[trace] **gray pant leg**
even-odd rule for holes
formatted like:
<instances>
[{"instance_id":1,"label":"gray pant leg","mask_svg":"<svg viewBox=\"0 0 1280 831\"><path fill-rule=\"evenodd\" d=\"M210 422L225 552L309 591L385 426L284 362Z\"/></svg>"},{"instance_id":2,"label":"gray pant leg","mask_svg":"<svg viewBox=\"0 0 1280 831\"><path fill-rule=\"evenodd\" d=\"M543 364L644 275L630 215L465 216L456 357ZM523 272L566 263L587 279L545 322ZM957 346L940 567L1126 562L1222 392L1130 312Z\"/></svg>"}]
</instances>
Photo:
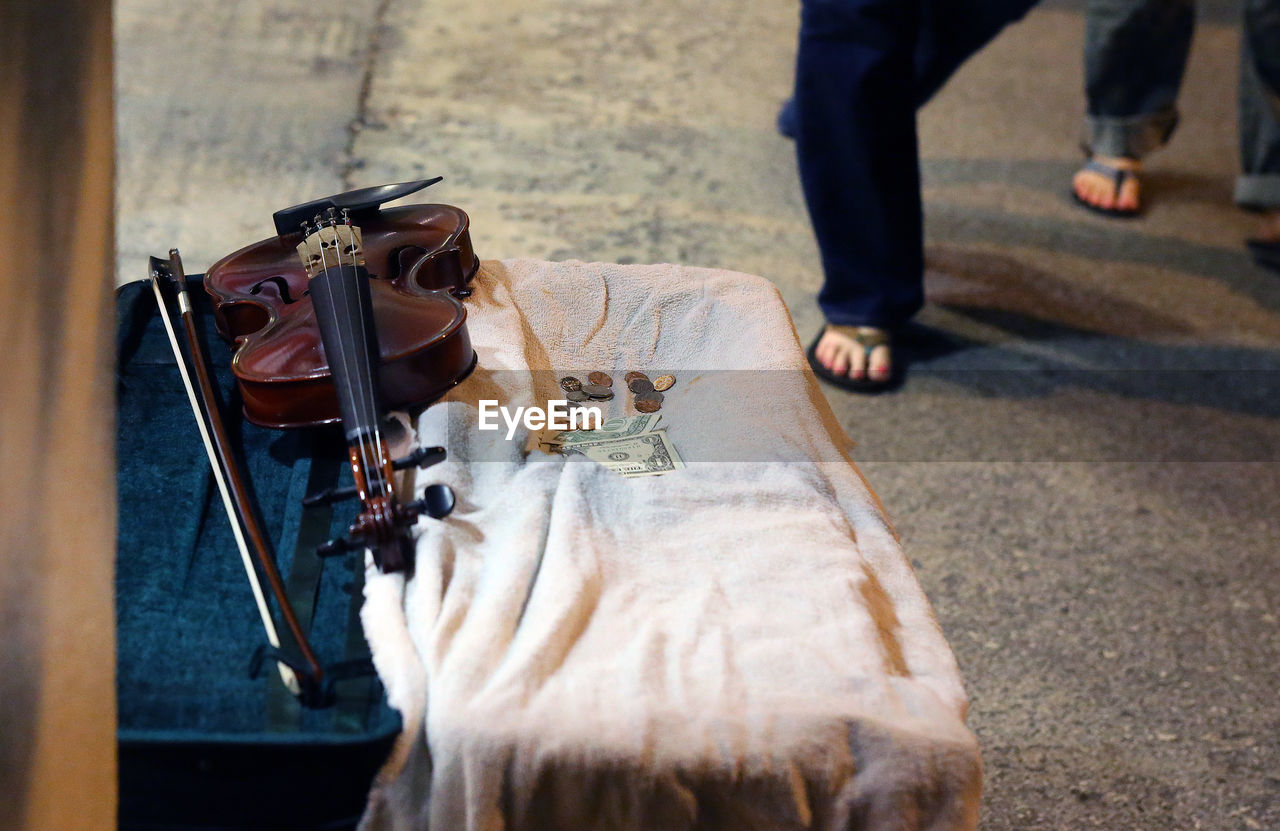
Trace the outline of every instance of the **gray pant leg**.
<instances>
[{"instance_id":1,"label":"gray pant leg","mask_svg":"<svg viewBox=\"0 0 1280 831\"><path fill-rule=\"evenodd\" d=\"M1235 200L1243 206L1261 209L1280 209L1280 0L1245 0L1242 46L1242 61L1239 86L1240 106L1239 120L1242 175L1236 181Z\"/></svg>"},{"instance_id":2,"label":"gray pant leg","mask_svg":"<svg viewBox=\"0 0 1280 831\"><path fill-rule=\"evenodd\" d=\"M1103 155L1139 158L1166 143L1178 121L1176 101L1185 68L1194 26L1194 0L1090 0L1087 11L1084 54L1087 108L1082 145L1087 151Z\"/></svg>"}]
</instances>

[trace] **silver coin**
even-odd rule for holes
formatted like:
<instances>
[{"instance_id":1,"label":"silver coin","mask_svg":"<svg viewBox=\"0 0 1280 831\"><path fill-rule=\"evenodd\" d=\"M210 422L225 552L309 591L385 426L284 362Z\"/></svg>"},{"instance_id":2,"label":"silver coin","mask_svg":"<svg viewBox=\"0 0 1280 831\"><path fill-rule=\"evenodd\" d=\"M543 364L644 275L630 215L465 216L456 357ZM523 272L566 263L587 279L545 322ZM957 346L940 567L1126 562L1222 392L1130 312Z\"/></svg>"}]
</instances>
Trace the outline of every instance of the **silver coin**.
<instances>
[{"instance_id":1,"label":"silver coin","mask_svg":"<svg viewBox=\"0 0 1280 831\"><path fill-rule=\"evenodd\" d=\"M580 389L574 389L566 391L565 395L566 399L573 402L581 402L587 400L588 395Z\"/></svg>"},{"instance_id":2,"label":"silver coin","mask_svg":"<svg viewBox=\"0 0 1280 831\"><path fill-rule=\"evenodd\" d=\"M593 384L588 384L583 386L582 391L590 398L594 400L609 400L613 398L614 394L610 387Z\"/></svg>"},{"instance_id":3,"label":"silver coin","mask_svg":"<svg viewBox=\"0 0 1280 831\"><path fill-rule=\"evenodd\" d=\"M646 393L653 392L655 388L653 383L647 378L636 378L629 382L628 386L631 392L638 395Z\"/></svg>"}]
</instances>

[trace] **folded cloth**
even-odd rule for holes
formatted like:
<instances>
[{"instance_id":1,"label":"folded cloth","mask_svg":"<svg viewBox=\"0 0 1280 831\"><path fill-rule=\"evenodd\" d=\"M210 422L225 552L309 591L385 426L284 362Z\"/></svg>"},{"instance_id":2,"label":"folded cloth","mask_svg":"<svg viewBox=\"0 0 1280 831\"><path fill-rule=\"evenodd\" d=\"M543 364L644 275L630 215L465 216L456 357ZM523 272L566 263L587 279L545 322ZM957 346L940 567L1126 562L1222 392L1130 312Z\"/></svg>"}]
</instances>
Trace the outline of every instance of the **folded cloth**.
<instances>
[{"instance_id":1,"label":"folded cloth","mask_svg":"<svg viewBox=\"0 0 1280 831\"><path fill-rule=\"evenodd\" d=\"M841 829L948 831L975 828L982 775L976 740L964 724L966 699L953 656L877 499L847 456L846 439L816 385L777 289L758 276L669 265L634 266L513 260L483 263L468 304L468 325L480 362L475 373L418 420L423 444L448 443L449 460L426 471L416 486L443 481L459 495L457 509L443 521L423 520L414 576L368 574L363 621L389 701L404 715L405 733L370 795L362 829L648 830ZM606 415L633 414L622 376L629 370L672 372L678 380L662 404L662 424L687 466L664 476L626 479L585 458L529 453L523 427L513 438L476 429L481 399L526 406L558 397L557 377L609 371L616 393Z\"/></svg>"}]
</instances>

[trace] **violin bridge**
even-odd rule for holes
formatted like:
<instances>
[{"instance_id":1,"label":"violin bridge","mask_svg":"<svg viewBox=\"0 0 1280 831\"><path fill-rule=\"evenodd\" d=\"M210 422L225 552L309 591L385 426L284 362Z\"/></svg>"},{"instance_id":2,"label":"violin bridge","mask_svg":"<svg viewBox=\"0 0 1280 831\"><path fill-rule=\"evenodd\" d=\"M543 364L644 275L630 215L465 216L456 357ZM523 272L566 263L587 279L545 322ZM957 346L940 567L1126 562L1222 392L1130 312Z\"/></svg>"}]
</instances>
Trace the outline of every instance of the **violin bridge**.
<instances>
[{"instance_id":1,"label":"violin bridge","mask_svg":"<svg viewBox=\"0 0 1280 831\"><path fill-rule=\"evenodd\" d=\"M337 266L354 266L363 267L365 263L362 246L362 235L359 227L347 224L327 223L322 221L315 226L304 225L305 238L296 248L309 279L317 276L326 269Z\"/></svg>"}]
</instances>

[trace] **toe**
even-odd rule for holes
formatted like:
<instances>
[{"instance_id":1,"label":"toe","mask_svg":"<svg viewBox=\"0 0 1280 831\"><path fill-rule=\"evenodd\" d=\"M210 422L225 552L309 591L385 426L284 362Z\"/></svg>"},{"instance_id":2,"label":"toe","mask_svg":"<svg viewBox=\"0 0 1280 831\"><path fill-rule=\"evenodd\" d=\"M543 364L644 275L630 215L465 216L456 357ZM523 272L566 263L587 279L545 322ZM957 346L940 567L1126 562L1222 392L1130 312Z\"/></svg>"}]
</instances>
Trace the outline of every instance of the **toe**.
<instances>
[{"instance_id":1,"label":"toe","mask_svg":"<svg viewBox=\"0 0 1280 831\"><path fill-rule=\"evenodd\" d=\"M874 348L869 358L867 374L870 379L876 381L885 381L890 378L892 370L890 349L886 346L882 345Z\"/></svg>"},{"instance_id":2,"label":"toe","mask_svg":"<svg viewBox=\"0 0 1280 831\"><path fill-rule=\"evenodd\" d=\"M815 350L815 356L820 364L827 369L831 371L839 346L839 339L829 331L824 333Z\"/></svg>"},{"instance_id":3,"label":"toe","mask_svg":"<svg viewBox=\"0 0 1280 831\"><path fill-rule=\"evenodd\" d=\"M1116 207L1122 210L1133 211L1137 211L1139 204L1139 190L1137 180L1131 177L1125 181L1120 190L1119 196L1116 200Z\"/></svg>"},{"instance_id":4,"label":"toe","mask_svg":"<svg viewBox=\"0 0 1280 831\"><path fill-rule=\"evenodd\" d=\"M839 375L846 373L849 367L849 351L844 344L839 344L834 350L832 362L828 369L835 374Z\"/></svg>"},{"instance_id":5,"label":"toe","mask_svg":"<svg viewBox=\"0 0 1280 831\"><path fill-rule=\"evenodd\" d=\"M860 346L855 346L850 352L849 368L848 375L854 379L862 379L866 377L867 371L867 357L866 350Z\"/></svg>"},{"instance_id":6,"label":"toe","mask_svg":"<svg viewBox=\"0 0 1280 831\"><path fill-rule=\"evenodd\" d=\"M828 369L830 368L830 349L825 337L816 346L814 352L814 356L819 364Z\"/></svg>"},{"instance_id":7,"label":"toe","mask_svg":"<svg viewBox=\"0 0 1280 831\"><path fill-rule=\"evenodd\" d=\"M1087 203L1096 207L1109 208L1110 193L1105 183L1101 181L1098 175L1090 171L1082 171L1076 174L1076 191L1080 198Z\"/></svg>"},{"instance_id":8,"label":"toe","mask_svg":"<svg viewBox=\"0 0 1280 831\"><path fill-rule=\"evenodd\" d=\"M1073 178L1073 189L1077 197L1088 202L1093 202L1092 191L1088 174L1081 172L1077 172Z\"/></svg>"},{"instance_id":9,"label":"toe","mask_svg":"<svg viewBox=\"0 0 1280 831\"><path fill-rule=\"evenodd\" d=\"M1104 209L1112 209L1116 206L1114 189L1109 182L1094 180L1092 192L1092 202L1096 205Z\"/></svg>"},{"instance_id":10,"label":"toe","mask_svg":"<svg viewBox=\"0 0 1280 831\"><path fill-rule=\"evenodd\" d=\"M1280 209L1267 211L1261 216L1256 237L1263 242L1271 243L1280 242Z\"/></svg>"}]
</instances>

